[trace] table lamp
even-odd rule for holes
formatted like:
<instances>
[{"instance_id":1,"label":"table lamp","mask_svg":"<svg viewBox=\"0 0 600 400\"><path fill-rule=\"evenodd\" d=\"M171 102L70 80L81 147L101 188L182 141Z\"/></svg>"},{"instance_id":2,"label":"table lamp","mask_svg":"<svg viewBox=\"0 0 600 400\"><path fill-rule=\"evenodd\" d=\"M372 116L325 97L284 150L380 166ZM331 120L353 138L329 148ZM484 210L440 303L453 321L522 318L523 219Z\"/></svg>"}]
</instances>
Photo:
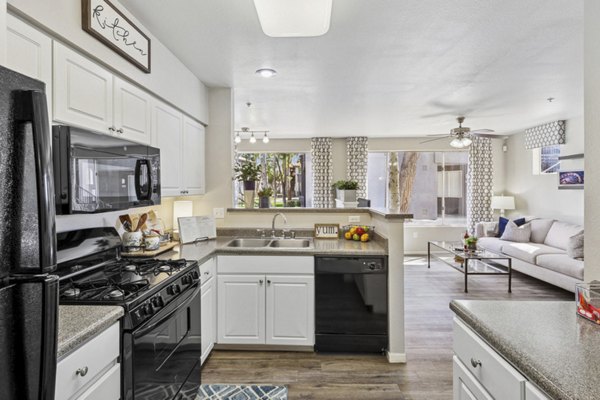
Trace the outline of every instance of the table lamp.
<instances>
[{"instance_id":1,"label":"table lamp","mask_svg":"<svg viewBox=\"0 0 600 400\"><path fill-rule=\"evenodd\" d=\"M491 208L495 210L498 209L500 210L500 216L505 217L505 210L514 210L515 206L514 197L512 196L506 196L502 195L500 196L492 196L491 203Z\"/></svg>"}]
</instances>

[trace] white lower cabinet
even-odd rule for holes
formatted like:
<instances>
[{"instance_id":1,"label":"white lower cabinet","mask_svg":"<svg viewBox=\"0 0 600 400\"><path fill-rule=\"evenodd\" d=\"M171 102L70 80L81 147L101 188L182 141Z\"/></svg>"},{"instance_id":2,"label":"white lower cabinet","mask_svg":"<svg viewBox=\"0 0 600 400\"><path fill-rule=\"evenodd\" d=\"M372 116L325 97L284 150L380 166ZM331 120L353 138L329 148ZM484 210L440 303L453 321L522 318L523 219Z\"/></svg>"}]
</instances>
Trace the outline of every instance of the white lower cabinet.
<instances>
[{"instance_id":1,"label":"white lower cabinet","mask_svg":"<svg viewBox=\"0 0 600 400\"><path fill-rule=\"evenodd\" d=\"M220 256L218 262L218 344L311 346L314 345L314 262L312 257L296 257L258 256L245 257L231 256Z\"/></svg>"},{"instance_id":2,"label":"white lower cabinet","mask_svg":"<svg viewBox=\"0 0 600 400\"><path fill-rule=\"evenodd\" d=\"M55 398L62 400L118 400L120 396L120 374L119 353L120 333L118 322L90 340L57 363Z\"/></svg>"},{"instance_id":3,"label":"white lower cabinet","mask_svg":"<svg viewBox=\"0 0 600 400\"><path fill-rule=\"evenodd\" d=\"M213 348L217 340L216 334L217 324L217 290L215 260L211 259L201 265L200 269L202 278L201 293L201 346L202 350L201 361L201 365L205 362Z\"/></svg>"},{"instance_id":4,"label":"white lower cabinet","mask_svg":"<svg viewBox=\"0 0 600 400\"><path fill-rule=\"evenodd\" d=\"M527 400L547 400L547 397L492 348L488 345L470 328L457 318L455 317L453 330L454 338L453 377L453 400L490 400L494 399Z\"/></svg>"}]
</instances>

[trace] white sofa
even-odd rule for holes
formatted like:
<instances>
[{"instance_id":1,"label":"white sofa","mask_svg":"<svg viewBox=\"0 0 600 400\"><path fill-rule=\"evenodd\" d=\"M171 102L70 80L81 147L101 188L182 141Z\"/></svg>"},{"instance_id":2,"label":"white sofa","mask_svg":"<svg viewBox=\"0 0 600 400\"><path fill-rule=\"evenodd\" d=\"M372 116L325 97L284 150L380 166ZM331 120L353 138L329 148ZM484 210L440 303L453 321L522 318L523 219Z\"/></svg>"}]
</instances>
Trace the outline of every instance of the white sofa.
<instances>
[{"instance_id":1,"label":"white sofa","mask_svg":"<svg viewBox=\"0 0 600 400\"><path fill-rule=\"evenodd\" d=\"M574 259L567 254L567 248L571 237L584 231L582 226L549 219L536 218L527 220L531 224L532 232L530 242L526 243L520 243L503 240L493 236L497 230L497 224L490 226L490 223L479 223L476 227L476 234L479 246L494 252L511 256L513 269L523 273L573 292L575 291L575 284L583 281L584 261L580 259Z\"/></svg>"}]
</instances>

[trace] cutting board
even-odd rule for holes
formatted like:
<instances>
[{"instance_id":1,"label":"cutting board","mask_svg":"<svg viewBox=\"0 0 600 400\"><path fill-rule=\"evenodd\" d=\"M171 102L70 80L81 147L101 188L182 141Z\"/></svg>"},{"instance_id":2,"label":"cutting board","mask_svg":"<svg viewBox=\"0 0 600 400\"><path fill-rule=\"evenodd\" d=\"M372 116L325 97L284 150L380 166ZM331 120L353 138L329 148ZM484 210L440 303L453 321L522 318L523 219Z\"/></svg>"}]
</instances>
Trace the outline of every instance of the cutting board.
<instances>
[{"instance_id":1,"label":"cutting board","mask_svg":"<svg viewBox=\"0 0 600 400\"><path fill-rule=\"evenodd\" d=\"M198 240L216 239L216 226L214 217L210 216L195 216L193 217L180 217L178 220L180 240L182 244L194 242Z\"/></svg>"},{"instance_id":2,"label":"cutting board","mask_svg":"<svg viewBox=\"0 0 600 400\"><path fill-rule=\"evenodd\" d=\"M145 257L143 258L154 257L168 251L172 249L179 244L179 242L171 241L166 244L161 246L156 250L147 251L143 250L132 252L121 252L121 256L126 257Z\"/></svg>"}]
</instances>

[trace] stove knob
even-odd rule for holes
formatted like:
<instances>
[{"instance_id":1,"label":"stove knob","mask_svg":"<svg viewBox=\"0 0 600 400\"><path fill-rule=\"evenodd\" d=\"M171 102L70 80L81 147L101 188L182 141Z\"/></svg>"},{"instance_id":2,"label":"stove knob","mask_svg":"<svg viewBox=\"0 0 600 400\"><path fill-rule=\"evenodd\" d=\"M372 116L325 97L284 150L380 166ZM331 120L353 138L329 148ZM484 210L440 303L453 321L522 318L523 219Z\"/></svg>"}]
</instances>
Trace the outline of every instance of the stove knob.
<instances>
[{"instance_id":1,"label":"stove knob","mask_svg":"<svg viewBox=\"0 0 600 400\"><path fill-rule=\"evenodd\" d=\"M170 295L176 295L180 293L181 291L181 289L179 285L177 284L173 284L167 288L167 293Z\"/></svg>"},{"instance_id":2,"label":"stove knob","mask_svg":"<svg viewBox=\"0 0 600 400\"><path fill-rule=\"evenodd\" d=\"M184 285L188 285L192 283L192 280L191 275L186 275L182 277L181 281Z\"/></svg>"},{"instance_id":3,"label":"stove knob","mask_svg":"<svg viewBox=\"0 0 600 400\"><path fill-rule=\"evenodd\" d=\"M159 295L151 299L152 305L156 308L161 308L163 305L163 300L161 296Z\"/></svg>"},{"instance_id":4,"label":"stove knob","mask_svg":"<svg viewBox=\"0 0 600 400\"><path fill-rule=\"evenodd\" d=\"M146 314L146 315L150 316L154 314L154 309L151 303L147 303L143 308Z\"/></svg>"},{"instance_id":5,"label":"stove knob","mask_svg":"<svg viewBox=\"0 0 600 400\"><path fill-rule=\"evenodd\" d=\"M199 278L199 272L195 270L191 272L191 275L194 280L200 279Z\"/></svg>"}]
</instances>

